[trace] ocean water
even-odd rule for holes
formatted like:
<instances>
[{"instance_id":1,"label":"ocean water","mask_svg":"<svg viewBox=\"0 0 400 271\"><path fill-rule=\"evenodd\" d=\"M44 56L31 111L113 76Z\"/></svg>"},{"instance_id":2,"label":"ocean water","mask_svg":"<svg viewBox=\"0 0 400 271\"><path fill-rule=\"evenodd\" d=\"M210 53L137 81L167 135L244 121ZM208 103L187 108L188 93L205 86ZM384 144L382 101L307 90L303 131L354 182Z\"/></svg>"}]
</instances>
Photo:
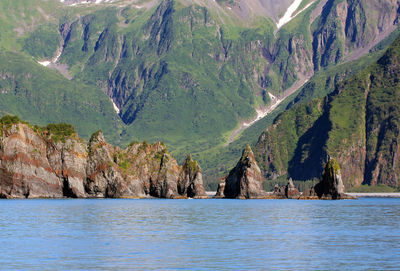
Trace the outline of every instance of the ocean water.
<instances>
[{"instance_id":1,"label":"ocean water","mask_svg":"<svg viewBox=\"0 0 400 271\"><path fill-rule=\"evenodd\" d=\"M244 200L113 200L109 199L89 200L0 200L0 270L25 270L400 270L400 199L386 199L370 198L347 201Z\"/></svg>"}]
</instances>

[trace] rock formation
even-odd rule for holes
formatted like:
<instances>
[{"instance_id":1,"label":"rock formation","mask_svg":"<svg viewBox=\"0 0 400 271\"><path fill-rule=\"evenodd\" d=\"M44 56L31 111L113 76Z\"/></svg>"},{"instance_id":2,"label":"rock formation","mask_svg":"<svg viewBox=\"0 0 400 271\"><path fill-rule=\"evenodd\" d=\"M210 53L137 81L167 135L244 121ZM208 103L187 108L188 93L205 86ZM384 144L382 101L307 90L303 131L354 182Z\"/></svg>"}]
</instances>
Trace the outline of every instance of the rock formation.
<instances>
[{"instance_id":1,"label":"rock formation","mask_svg":"<svg viewBox=\"0 0 400 271\"><path fill-rule=\"evenodd\" d=\"M222 178L219 183L217 189L217 191L214 197L215 198L224 198L225 196L224 197L225 183L225 178Z\"/></svg>"},{"instance_id":2,"label":"rock formation","mask_svg":"<svg viewBox=\"0 0 400 271\"><path fill-rule=\"evenodd\" d=\"M242 156L236 166L230 172L225 181L224 196L227 198L250 199L265 198L266 194L262 187L263 178L261 174L261 171L258 166L253 153L249 145L243 150Z\"/></svg>"},{"instance_id":3,"label":"rock formation","mask_svg":"<svg viewBox=\"0 0 400 271\"><path fill-rule=\"evenodd\" d=\"M272 198L279 199L297 199L299 198L301 194L297 188L295 186L292 179L289 179L289 180L286 186L282 187L278 186L280 185L275 185L274 191L269 196L269 198L274 199Z\"/></svg>"},{"instance_id":4,"label":"rock formation","mask_svg":"<svg viewBox=\"0 0 400 271\"><path fill-rule=\"evenodd\" d=\"M87 197L132 198L157 197L162 198L207 198L204 189L200 166L189 155L182 168L168 152L164 144L159 142L154 144L140 143L132 143L125 149L112 146L106 142L101 131L92 135L88 145L78 137L74 128L68 124L51 125L44 127L33 127L15 117L6 116L0 120L0 198L53 198L70 197L83 198Z\"/></svg>"},{"instance_id":5,"label":"rock formation","mask_svg":"<svg viewBox=\"0 0 400 271\"><path fill-rule=\"evenodd\" d=\"M344 185L342 179L339 165L335 159L332 158L326 163L322 178L322 180L314 187L306 191L299 199L326 199L330 200L341 199L354 199L354 198L344 193Z\"/></svg>"},{"instance_id":6,"label":"rock formation","mask_svg":"<svg viewBox=\"0 0 400 271\"><path fill-rule=\"evenodd\" d=\"M63 196L63 184L61 166L57 168L53 169L50 164L47 155L47 143L27 126L22 124L13 125L8 129L2 131L0 143L0 197L15 198L29 198L46 197L51 198ZM58 153L57 157L53 155L52 159L57 160L62 156Z\"/></svg>"},{"instance_id":7,"label":"rock formation","mask_svg":"<svg viewBox=\"0 0 400 271\"><path fill-rule=\"evenodd\" d=\"M285 187L285 197L289 199L297 199L299 198L301 194L297 188L295 186L292 179L290 178L288 183Z\"/></svg>"},{"instance_id":8,"label":"rock formation","mask_svg":"<svg viewBox=\"0 0 400 271\"><path fill-rule=\"evenodd\" d=\"M193 160L191 155L188 155L183 165L183 169L181 175L180 180L178 183L178 191L180 195L185 195L190 198L201 198L199 199L209 198L205 192L203 185L202 174L201 168L197 162Z\"/></svg>"}]
</instances>

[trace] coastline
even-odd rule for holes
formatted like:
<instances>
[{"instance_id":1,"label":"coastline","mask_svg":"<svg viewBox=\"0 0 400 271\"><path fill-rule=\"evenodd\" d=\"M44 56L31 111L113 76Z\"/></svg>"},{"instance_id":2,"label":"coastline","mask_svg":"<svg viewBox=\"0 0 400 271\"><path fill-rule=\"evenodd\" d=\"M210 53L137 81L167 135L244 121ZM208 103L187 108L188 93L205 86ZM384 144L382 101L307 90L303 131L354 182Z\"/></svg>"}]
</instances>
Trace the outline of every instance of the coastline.
<instances>
[{"instance_id":1,"label":"coastline","mask_svg":"<svg viewBox=\"0 0 400 271\"><path fill-rule=\"evenodd\" d=\"M396 192L398 193L345 193L347 194L354 197L359 198L400 198L400 192ZM216 191L206 191L206 194L211 197L213 197L216 193Z\"/></svg>"},{"instance_id":2,"label":"coastline","mask_svg":"<svg viewBox=\"0 0 400 271\"><path fill-rule=\"evenodd\" d=\"M382 198L400 198L400 192L394 192L390 193L345 193L352 196L353 196L357 198L365 198L369 197Z\"/></svg>"}]
</instances>

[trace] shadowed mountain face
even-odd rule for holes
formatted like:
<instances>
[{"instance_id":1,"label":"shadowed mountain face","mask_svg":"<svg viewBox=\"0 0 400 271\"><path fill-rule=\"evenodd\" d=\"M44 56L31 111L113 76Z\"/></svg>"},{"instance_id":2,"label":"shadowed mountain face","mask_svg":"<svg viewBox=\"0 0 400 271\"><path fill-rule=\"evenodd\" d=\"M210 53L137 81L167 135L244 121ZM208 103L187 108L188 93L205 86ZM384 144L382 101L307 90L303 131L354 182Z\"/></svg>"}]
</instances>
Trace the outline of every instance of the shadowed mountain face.
<instances>
[{"instance_id":1,"label":"shadowed mountain face","mask_svg":"<svg viewBox=\"0 0 400 271\"><path fill-rule=\"evenodd\" d=\"M276 25L294 1L254 0L247 1L219 0L162 0L74 1L17 0L0 2L0 54L4 56L0 62L0 114L11 113L38 124L66 121L75 125L85 138L100 127L113 143L124 145L135 139L152 141L163 140L181 161L188 152L195 152L201 163L218 170L234 163L234 158L222 165L210 160L212 156L204 153L218 146L232 152L229 148L222 147L240 123L251 120L258 110L266 110L274 101L285 98L316 73L324 71L351 59L358 59L368 53L371 48L397 28L399 2L390 0L355 0L341 1L337 0L303 1L279 30ZM253 134L259 134L266 127L260 127ZM333 74L332 82L340 81ZM303 96L298 96L297 102L302 102ZM43 68L35 61L47 66Z\"/></svg>"}]
</instances>

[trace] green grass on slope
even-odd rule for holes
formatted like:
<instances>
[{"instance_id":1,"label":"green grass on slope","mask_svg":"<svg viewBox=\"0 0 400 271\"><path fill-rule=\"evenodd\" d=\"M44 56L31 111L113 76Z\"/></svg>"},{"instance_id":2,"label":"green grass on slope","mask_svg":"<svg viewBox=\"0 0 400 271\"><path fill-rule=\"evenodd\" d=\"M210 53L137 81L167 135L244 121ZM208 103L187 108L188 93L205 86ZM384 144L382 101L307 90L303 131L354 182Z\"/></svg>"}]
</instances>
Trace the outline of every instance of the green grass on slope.
<instances>
[{"instance_id":1,"label":"green grass on slope","mask_svg":"<svg viewBox=\"0 0 400 271\"><path fill-rule=\"evenodd\" d=\"M0 50L22 51L24 43L20 41L30 36L29 35L36 29L42 25L51 24L56 26L55 30L43 29L39 32L43 33L46 32L46 35L41 35L42 40L42 44L46 49L53 50L52 46L53 40L49 39L48 33L52 34L57 33L58 15L62 13L60 7L63 5L58 1L46 1L44 4L43 0L2 0L0 3ZM42 54L47 54L51 51L47 51L42 50Z\"/></svg>"},{"instance_id":2,"label":"green grass on slope","mask_svg":"<svg viewBox=\"0 0 400 271\"><path fill-rule=\"evenodd\" d=\"M30 59L14 53L0 53L0 111L4 114L9 114L18 115L20 118L35 124L44 125L54 122L65 122L70 123L76 127L80 136L87 139L93 132L99 129L103 129L107 139L114 142L118 141L121 122L112 108L112 104L104 93L99 89L79 83L72 82L64 78L57 72L41 66Z\"/></svg>"}]
</instances>

